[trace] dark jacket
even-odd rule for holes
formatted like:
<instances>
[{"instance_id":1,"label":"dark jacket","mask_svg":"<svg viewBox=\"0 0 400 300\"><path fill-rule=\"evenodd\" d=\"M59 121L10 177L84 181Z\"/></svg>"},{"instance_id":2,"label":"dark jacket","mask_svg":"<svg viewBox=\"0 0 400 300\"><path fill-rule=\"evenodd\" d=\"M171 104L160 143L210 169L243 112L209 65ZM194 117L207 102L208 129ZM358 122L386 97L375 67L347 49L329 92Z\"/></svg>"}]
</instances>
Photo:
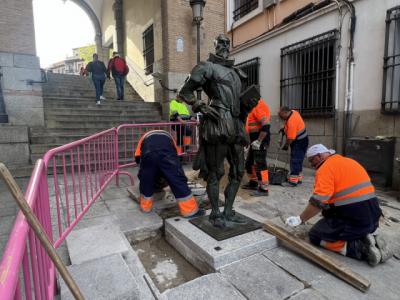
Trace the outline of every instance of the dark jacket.
<instances>
[{"instance_id":1,"label":"dark jacket","mask_svg":"<svg viewBox=\"0 0 400 300\"><path fill-rule=\"evenodd\" d=\"M105 65L104 62L97 60L98 61L93 61L89 63L86 67L86 71L91 73L92 75L92 79L99 80L105 80L106 76L106 72L107 70Z\"/></svg>"}]
</instances>

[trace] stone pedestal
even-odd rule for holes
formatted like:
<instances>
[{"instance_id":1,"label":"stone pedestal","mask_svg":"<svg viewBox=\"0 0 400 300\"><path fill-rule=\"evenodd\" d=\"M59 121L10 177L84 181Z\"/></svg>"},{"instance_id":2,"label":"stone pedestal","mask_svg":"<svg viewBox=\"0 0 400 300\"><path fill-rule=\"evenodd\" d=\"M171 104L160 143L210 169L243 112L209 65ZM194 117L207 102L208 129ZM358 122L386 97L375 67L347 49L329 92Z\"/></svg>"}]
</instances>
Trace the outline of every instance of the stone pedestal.
<instances>
[{"instance_id":1,"label":"stone pedestal","mask_svg":"<svg viewBox=\"0 0 400 300\"><path fill-rule=\"evenodd\" d=\"M220 241L214 239L204 232L189 222L189 220L181 217L167 219L165 222L165 235L168 242L183 256L194 266L204 274L217 271L223 267L255 254L260 253L266 250L271 249L277 246L277 241L275 237L260 229Z\"/></svg>"}]
</instances>

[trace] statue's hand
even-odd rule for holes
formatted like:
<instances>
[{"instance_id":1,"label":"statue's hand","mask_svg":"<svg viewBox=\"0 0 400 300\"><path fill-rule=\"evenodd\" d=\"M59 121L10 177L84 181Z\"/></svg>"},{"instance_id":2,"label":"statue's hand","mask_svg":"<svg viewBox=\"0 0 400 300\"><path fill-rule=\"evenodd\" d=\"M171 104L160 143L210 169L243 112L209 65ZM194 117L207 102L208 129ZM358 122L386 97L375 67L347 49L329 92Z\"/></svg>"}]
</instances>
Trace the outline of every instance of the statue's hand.
<instances>
[{"instance_id":1,"label":"statue's hand","mask_svg":"<svg viewBox=\"0 0 400 300\"><path fill-rule=\"evenodd\" d=\"M211 107L206 105L204 102L196 102L193 106L193 111L197 113L197 112L201 112L205 117L207 117L214 122L218 122L218 121L220 117L218 111Z\"/></svg>"}]
</instances>

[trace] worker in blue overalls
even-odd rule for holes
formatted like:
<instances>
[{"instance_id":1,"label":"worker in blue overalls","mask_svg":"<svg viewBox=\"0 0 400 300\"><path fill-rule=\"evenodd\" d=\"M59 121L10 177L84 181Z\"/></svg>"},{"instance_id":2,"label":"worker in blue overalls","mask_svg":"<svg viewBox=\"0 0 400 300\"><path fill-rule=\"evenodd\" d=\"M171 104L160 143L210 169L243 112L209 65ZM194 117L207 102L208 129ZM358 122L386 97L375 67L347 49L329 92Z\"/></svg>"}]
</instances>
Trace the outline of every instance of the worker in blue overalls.
<instances>
[{"instance_id":1,"label":"worker in blue overalls","mask_svg":"<svg viewBox=\"0 0 400 300\"><path fill-rule=\"evenodd\" d=\"M151 130L142 136L139 141L135 153L136 162L140 164L138 176L140 181L140 207L143 212L151 212L153 204L153 195L155 191L155 185L161 176L165 178L173 193L177 201L180 212L182 216L187 217L199 216L204 214L204 210L199 210L198 204L187 184L187 179L178 158L179 150L171 134L163 130Z\"/></svg>"}]
</instances>

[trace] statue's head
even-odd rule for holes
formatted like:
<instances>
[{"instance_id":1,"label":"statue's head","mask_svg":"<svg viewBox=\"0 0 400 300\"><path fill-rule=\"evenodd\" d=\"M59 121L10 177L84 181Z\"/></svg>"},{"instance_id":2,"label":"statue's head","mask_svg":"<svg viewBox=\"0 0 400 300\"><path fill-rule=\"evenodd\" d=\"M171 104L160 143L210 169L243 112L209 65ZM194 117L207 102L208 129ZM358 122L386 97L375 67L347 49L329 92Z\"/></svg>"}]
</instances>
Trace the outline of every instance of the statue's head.
<instances>
[{"instance_id":1,"label":"statue's head","mask_svg":"<svg viewBox=\"0 0 400 300\"><path fill-rule=\"evenodd\" d=\"M227 59L229 57L230 49L230 40L226 35L222 34L221 34L214 40L215 52L216 50L216 55L225 58L223 59Z\"/></svg>"}]
</instances>

